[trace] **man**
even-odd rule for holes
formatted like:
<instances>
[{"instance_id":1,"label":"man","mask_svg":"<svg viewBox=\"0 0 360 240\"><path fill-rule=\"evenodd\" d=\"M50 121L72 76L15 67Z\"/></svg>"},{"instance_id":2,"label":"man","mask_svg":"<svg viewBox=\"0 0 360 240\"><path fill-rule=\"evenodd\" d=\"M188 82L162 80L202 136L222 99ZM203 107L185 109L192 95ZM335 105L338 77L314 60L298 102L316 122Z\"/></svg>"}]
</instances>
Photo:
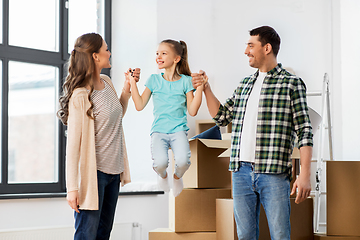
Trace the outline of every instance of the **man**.
<instances>
[{"instance_id":1,"label":"man","mask_svg":"<svg viewBox=\"0 0 360 240\"><path fill-rule=\"evenodd\" d=\"M290 239L290 201L289 196L299 189L295 202L299 203L305 200L310 194L311 189L310 180L310 168L312 153L313 137L306 100L306 87L302 80L283 69L281 64L277 63L277 56L280 46L280 37L272 27L263 26L250 31L250 36L245 52L249 59L249 65L257 70L254 74L243 79L231 97L222 105L212 92L209 83L205 83L204 91L209 112L218 126L225 126L232 122L232 139L230 164L229 168L233 173L233 186L234 212L239 239L258 239L259 233L259 222L260 204L263 205L267 218L272 239ZM292 166L291 155L294 141L297 135L300 153L301 171L293 186L292 192L290 194L290 183ZM208 79L204 71L192 75L194 88L203 83L203 79Z\"/></svg>"}]
</instances>

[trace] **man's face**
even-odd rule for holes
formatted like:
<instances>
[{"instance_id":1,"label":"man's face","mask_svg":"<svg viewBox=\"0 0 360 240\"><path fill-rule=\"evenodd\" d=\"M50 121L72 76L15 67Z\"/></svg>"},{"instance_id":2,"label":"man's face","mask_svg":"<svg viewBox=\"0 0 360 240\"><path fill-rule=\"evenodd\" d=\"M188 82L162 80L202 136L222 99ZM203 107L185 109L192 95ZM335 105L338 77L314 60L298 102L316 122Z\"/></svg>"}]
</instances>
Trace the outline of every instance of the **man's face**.
<instances>
[{"instance_id":1,"label":"man's face","mask_svg":"<svg viewBox=\"0 0 360 240\"><path fill-rule=\"evenodd\" d=\"M261 42L258 39L258 35L256 36L250 36L250 37L247 43L247 46L244 53L249 57L249 65L254 68L261 68L261 67L265 62L266 51L265 49L266 45L262 46Z\"/></svg>"}]
</instances>

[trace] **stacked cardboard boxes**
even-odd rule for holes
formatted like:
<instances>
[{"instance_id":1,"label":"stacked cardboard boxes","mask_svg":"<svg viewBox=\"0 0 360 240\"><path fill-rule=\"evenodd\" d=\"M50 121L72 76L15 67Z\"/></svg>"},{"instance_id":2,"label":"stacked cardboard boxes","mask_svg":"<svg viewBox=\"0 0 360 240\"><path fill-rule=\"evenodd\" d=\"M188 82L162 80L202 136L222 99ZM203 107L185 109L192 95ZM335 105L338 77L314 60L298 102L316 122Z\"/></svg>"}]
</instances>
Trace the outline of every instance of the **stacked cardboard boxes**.
<instances>
[{"instance_id":1,"label":"stacked cardboard boxes","mask_svg":"<svg viewBox=\"0 0 360 240\"><path fill-rule=\"evenodd\" d=\"M327 202L327 235L317 235L315 239L317 240L338 239L351 240L360 239L360 230L359 226L360 220L360 187L359 189L360 181L360 161L327 161L326 164Z\"/></svg>"},{"instance_id":2,"label":"stacked cardboard boxes","mask_svg":"<svg viewBox=\"0 0 360 240\"><path fill-rule=\"evenodd\" d=\"M213 232L207 232L187 233L176 233L176 232L169 229L163 229L159 228L149 232L149 240L216 240L216 234Z\"/></svg>"},{"instance_id":3,"label":"stacked cardboard boxes","mask_svg":"<svg viewBox=\"0 0 360 240\"><path fill-rule=\"evenodd\" d=\"M315 240L360 240L360 237L344 236L331 236L323 234L315 234L314 239Z\"/></svg>"},{"instance_id":4,"label":"stacked cardboard boxes","mask_svg":"<svg viewBox=\"0 0 360 240\"><path fill-rule=\"evenodd\" d=\"M184 189L180 195L175 198L169 193L169 229L157 229L149 232L149 240L200 240L204 239L209 240L237 240L236 227L233 212L233 202L231 192L231 172L228 171L229 157L226 153L222 155L231 145L230 139L222 140L196 139L190 141L191 157L191 165L189 169L183 177L184 185ZM313 202L311 197L299 205L294 203L294 197L291 200L292 214L291 212L292 239L297 240L309 240L313 239ZM263 210L261 210L260 219L260 240L270 239L266 217ZM206 130L214 125L213 121L197 121L197 134ZM227 132L231 132L231 128L227 128Z\"/></svg>"},{"instance_id":5,"label":"stacked cardboard boxes","mask_svg":"<svg viewBox=\"0 0 360 240\"><path fill-rule=\"evenodd\" d=\"M220 140L197 139L190 140L191 160L191 165L187 172L183 175L184 188L180 195L175 198L169 193L169 229L157 229L149 232L149 240L190 240L194 239L199 240L203 239L212 240L216 240L216 199L223 198L231 198L231 174L228 170L229 158L218 158L218 155L230 147L230 140ZM197 130L202 132L214 126L214 122L206 121L197 121Z\"/></svg>"}]
</instances>

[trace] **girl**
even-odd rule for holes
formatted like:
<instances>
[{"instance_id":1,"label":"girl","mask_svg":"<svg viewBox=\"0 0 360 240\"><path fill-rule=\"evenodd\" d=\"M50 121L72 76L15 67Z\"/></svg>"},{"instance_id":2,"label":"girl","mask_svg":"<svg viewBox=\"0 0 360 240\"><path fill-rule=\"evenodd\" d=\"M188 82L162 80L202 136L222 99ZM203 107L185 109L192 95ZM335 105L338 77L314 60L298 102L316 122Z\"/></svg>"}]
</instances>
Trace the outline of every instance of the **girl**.
<instances>
[{"instance_id":1,"label":"girl","mask_svg":"<svg viewBox=\"0 0 360 240\"><path fill-rule=\"evenodd\" d=\"M102 69L111 67L109 59L111 55L106 43L98 33L83 34L77 39L69 60L69 73L63 86L63 94L60 98L60 109L57 114L63 124L67 125L66 174L67 202L74 211L75 223L75 232L74 239L109 239L113 223L114 215L119 192L120 178L123 185L130 182L129 168L122 128L122 119L125 112L131 95L129 81L125 83L120 99L118 98L113 85L109 77L100 73ZM139 74L139 68L133 74L137 81Z\"/></svg>"},{"instance_id":2,"label":"girl","mask_svg":"<svg viewBox=\"0 0 360 240\"><path fill-rule=\"evenodd\" d=\"M187 47L185 41L177 41L168 39L161 42L158 47L156 60L159 69L165 69L164 73L158 74L152 74L145 84L146 88L140 97L140 95L135 80L128 71L126 74L130 81L132 98L138 111L144 109L152 94L154 108L153 112L154 116L154 120L151 131L151 148L153 163L153 168L160 177L159 182L160 187L166 192L170 191L168 176L166 170L168 166L168 150L170 146L174 154L175 162L175 171L173 177L173 193L175 197L179 195L183 188L182 176L190 165L190 150L187 135L188 128L186 110L191 116L195 116L201 104L203 87L202 85L198 87L194 97L194 89L191 82L191 73L187 59Z\"/></svg>"}]
</instances>

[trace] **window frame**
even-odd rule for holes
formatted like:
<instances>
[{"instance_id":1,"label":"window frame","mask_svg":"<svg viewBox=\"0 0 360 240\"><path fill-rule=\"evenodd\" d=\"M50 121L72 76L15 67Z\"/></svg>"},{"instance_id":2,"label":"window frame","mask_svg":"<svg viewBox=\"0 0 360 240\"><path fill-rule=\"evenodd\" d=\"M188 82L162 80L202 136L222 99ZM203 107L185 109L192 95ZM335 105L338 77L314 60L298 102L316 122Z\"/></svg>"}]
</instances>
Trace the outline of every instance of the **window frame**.
<instances>
[{"instance_id":1,"label":"window frame","mask_svg":"<svg viewBox=\"0 0 360 240\"><path fill-rule=\"evenodd\" d=\"M9 61L17 61L27 63L40 64L59 68L58 91L59 96L62 90L62 85L67 74L66 64L69 57L68 48L68 0L59 0L59 36L59 51L55 52L14 46L9 45L9 0L3 0L3 41L0 45L0 58L2 62L2 68L1 119L1 171L0 194L0 199L27 198L35 197L64 196L66 192L65 177L65 163L66 141L65 132L67 127L62 124L60 120L57 121L58 126L57 144L58 142L58 181L53 183L22 183L8 184L8 117L9 65ZM104 12L105 36L103 36L108 45L111 50L111 0L105 0ZM105 69L103 73L110 75L110 69Z\"/></svg>"}]
</instances>

